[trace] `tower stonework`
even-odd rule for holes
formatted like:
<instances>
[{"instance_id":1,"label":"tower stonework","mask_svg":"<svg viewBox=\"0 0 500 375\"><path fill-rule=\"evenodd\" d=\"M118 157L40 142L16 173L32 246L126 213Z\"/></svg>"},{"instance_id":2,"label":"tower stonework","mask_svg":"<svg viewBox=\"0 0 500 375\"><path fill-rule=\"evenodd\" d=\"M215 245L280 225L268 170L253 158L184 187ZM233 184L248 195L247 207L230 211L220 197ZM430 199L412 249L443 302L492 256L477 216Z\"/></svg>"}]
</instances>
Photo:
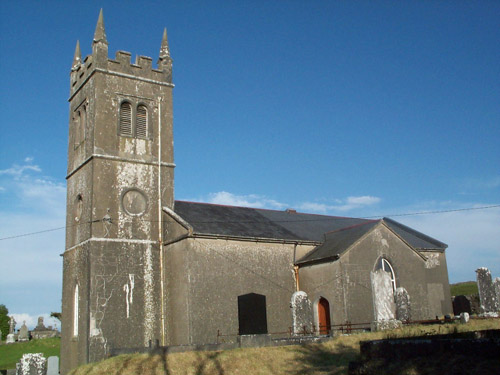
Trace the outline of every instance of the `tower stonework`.
<instances>
[{"instance_id":1,"label":"tower stonework","mask_svg":"<svg viewBox=\"0 0 500 375\"><path fill-rule=\"evenodd\" d=\"M166 30L163 35L157 69L152 68L152 58L140 56L131 64L131 53L118 51L114 60L108 58L108 44L101 10L92 45L92 54L82 60L78 42L76 48L70 75L68 168L67 175L66 249L63 255L63 279L61 373L64 374L80 364L97 361L107 356L111 348L147 346L150 341L164 341L162 267L161 244L161 207L173 208L174 198L173 125L172 102L172 62L169 51Z\"/></svg>"}]
</instances>

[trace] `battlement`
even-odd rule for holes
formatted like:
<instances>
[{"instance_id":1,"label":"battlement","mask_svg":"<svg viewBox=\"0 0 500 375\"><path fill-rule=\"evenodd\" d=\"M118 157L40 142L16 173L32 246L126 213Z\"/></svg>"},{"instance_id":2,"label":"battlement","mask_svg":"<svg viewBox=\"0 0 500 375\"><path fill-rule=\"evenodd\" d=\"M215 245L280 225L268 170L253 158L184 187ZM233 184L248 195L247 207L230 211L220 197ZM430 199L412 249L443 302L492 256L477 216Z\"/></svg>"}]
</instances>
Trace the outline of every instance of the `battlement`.
<instances>
[{"instance_id":1,"label":"battlement","mask_svg":"<svg viewBox=\"0 0 500 375\"><path fill-rule=\"evenodd\" d=\"M157 68L153 68L152 63L152 58L145 56L137 56L134 63L131 62L131 53L124 51L117 51L114 59L108 59L108 45L104 28L103 16L101 11L96 28L94 39L92 43L92 54L87 56L82 63L79 43L77 42L73 64L70 75L70 97L72 97L79 89L96 71L125 77L133 79L145 80L161 84L172 85L172 60L170 57L166 29L164 31L160 51Z\"/></svg>"}]
</instances>

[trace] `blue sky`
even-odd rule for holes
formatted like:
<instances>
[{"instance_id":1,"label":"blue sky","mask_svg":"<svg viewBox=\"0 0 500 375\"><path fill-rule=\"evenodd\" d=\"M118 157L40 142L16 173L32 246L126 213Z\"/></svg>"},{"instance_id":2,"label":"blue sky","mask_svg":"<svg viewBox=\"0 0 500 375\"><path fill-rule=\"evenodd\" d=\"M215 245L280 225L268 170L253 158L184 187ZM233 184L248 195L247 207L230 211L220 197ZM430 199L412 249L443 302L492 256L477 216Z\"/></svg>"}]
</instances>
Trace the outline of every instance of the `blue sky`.
<instances>
[{"instance_id":1,"label":"blue sky","mask_svg":"<svg viewBox=\"0 0 500 375\"><path fill-rule=\"evenodd\" d=\"M474 208L500 204L500 1L376 1L255 1L162 1L40 2L0 2L0 32L1 126L0 139L0 238L64 226L66 157L67 151L69 74L76 42L80 40L83 56L89 54L99 9L103 7L110 59L118 49L157 59L163 28L167 26L174 67L175 194L177 199L280 209L293 208L303 212L365 217L415 212ZM60 310L64 229L0 241L0 300L21 320L36 323L33 317ZM392 217L448 244L447 257L450 281L474 280L476 267L485 266L500 277L500 208L434 214Z\"/></svg>"}]
</instances>

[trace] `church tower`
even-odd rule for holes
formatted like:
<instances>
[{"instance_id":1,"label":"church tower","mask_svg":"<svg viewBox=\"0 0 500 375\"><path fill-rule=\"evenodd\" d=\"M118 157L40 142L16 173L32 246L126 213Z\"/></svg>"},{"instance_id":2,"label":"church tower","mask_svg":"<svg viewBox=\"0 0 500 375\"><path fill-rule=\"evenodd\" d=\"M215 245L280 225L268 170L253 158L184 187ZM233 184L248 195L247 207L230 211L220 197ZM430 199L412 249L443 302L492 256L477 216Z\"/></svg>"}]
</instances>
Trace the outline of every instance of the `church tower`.
<instances>
[{"instance_id":1,"label":"church tower","mask_svg":"<svg viewBox=\"0 0 500 375\"><path fill-rule=\"evenodd\" d=\"M148 346L150 342L163 341L163 295L161 241L161 207L173 208L174 197L173 128L172 99L172 62L169 51L166 29L163 34L157 68L152 68L152 58L139 55L132 64L130 52L118 51L114 59L108 59L108 46L101 9L92 44L92 54L82 60L78 41L70 74L68 163L67 184L66 249L63 255L63 279L61 369L63 374L80 364L97 361L107 356L112 348Z\"/></svg>"}]
</instances>

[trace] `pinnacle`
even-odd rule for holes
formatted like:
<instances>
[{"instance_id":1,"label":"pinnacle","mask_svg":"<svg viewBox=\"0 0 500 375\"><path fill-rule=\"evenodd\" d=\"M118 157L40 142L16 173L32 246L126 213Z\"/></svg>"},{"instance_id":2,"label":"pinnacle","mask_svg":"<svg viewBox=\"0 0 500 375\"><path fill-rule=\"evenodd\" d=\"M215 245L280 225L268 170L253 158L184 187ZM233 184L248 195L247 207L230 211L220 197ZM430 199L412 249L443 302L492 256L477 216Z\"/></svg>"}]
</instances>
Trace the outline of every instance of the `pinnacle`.
<instances>
[{"instance_id":1,"label":"pinnacle","mask_svg":"<svg viewBox=\"0 0 500 375\"><path fill-rule=\"evenodd\" d=\"M102 8L101 8L99 16L96 27L93 41L94 43L101 42L107 43L107 42L104 25L103 12Z\"/></svg>"},{"instance_id":2,"label":"pinnacle","mask_svg":"<svg viewBox=\"0 0 500 375\"><path fill-rule=\"evenodd\" d=\"M81 54L79 40L77 40L74 56L73 63L73 67L74 67L80 63L81 59Z\"/></svg>"},{"instance_id":3,"label":"pinnacle","mask_svg":"<svg viewBox=\"0 0 500 375\"><path fill-rule=\"evenodd\" d=\"M159 58L162 59L163 59L170 56L168 42L167 34L167 30L165 27L163 34L160 51Z\"/></svg>"}]
</instances>

